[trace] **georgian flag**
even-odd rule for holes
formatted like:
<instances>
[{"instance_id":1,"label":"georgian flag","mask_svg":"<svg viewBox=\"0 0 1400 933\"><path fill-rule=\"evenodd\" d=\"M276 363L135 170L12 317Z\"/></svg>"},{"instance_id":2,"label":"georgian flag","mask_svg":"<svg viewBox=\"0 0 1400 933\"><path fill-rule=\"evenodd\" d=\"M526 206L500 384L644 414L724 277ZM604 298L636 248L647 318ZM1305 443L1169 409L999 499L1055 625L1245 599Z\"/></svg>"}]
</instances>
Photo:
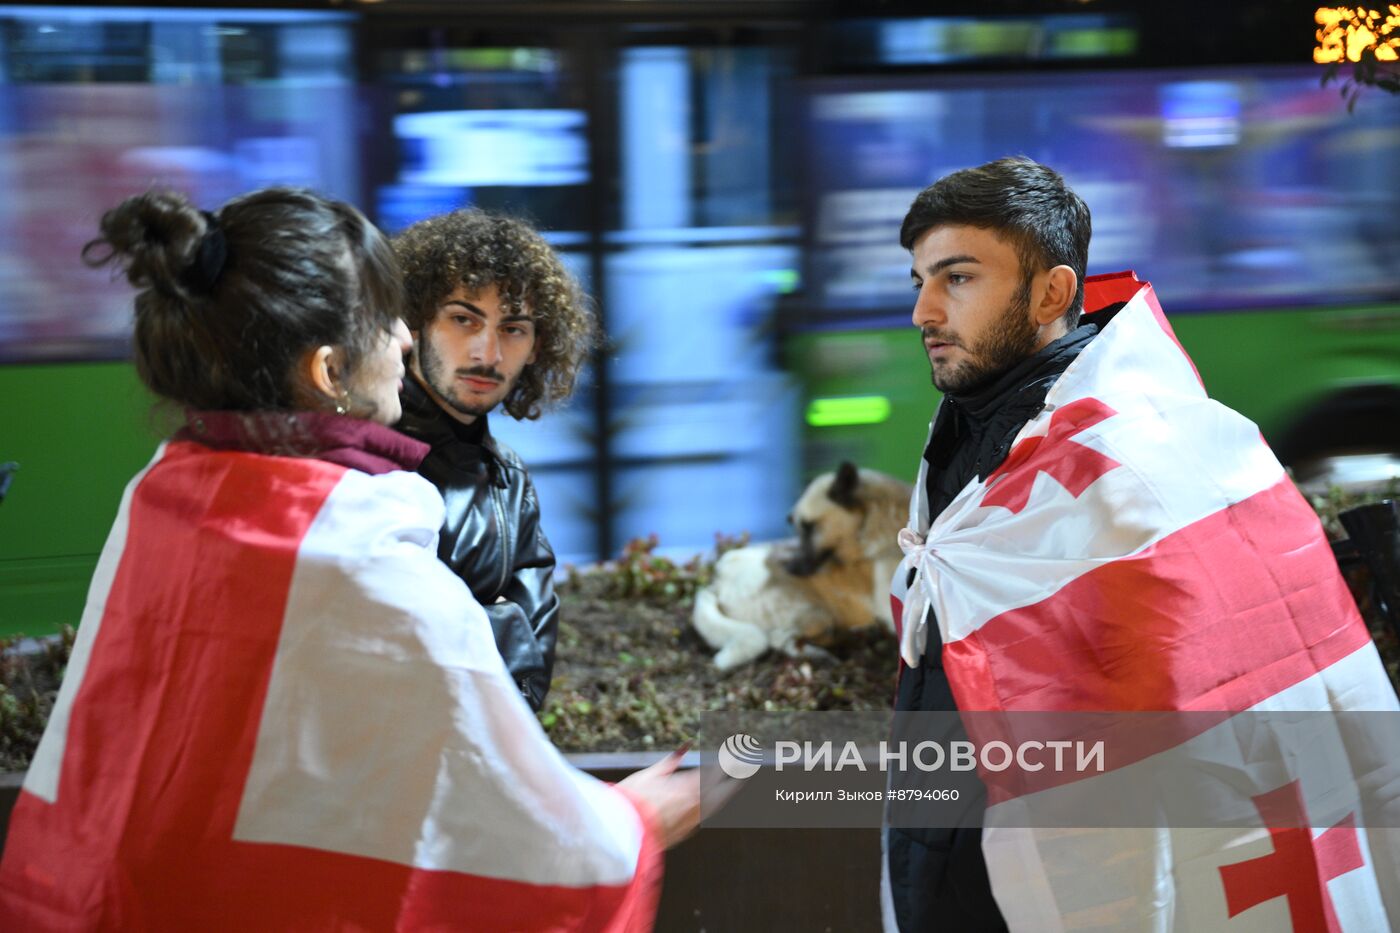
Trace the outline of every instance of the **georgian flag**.
<instances>
[{"instance_id":1,"label":"georgian flag","mask_svg":"<svg viewBox=\"0 0 1400 933\"><path fill-rule=\"evenodd\" d=\"M215 451L188 442L170 442L129 486L95 575L63 689L12 818L0 873L0 929L35 931L105 930L238 931L285 930L646 930L653 921L661 867L654 830L625 794L572 769L552 746L514 687L495 648L487 618L465 586L435 558L443 507L438 491L417 475L400 471L373 476L320 461Z\"/></svg>"},{"instance_id":2,"label":"georgian flag","mask_svg":"<svg viewBox=\"0 0 1400 933\"><path fill-rule=\"evenodd\" d=\"M1126 302L1051 388L1042 413L1025 425L1002 467L967 486L930 527L922 468L901 542L907 554L892 583L903 664L917 664L926 643L926 608L931 607L942 635L944 666L961 711L1074 713L1096 711L1397 711L1400 707L1315 516L1249 420L1209 399L1148 284L1122 273L1086 279L1086 311ZM1249 728L1238 715L1183 717L1133 761L1111 757L1108 771L1059 788L1055 779L991 782L983 846L995 896L1012 930L1275 931L1374 931L1400 928L1400 831L1358 825L1356 800L1330 797L1328 814L1308 813L1309 789L1252 759L1237 731ZM1034 829L1037 812L1053 812L1067 792L1087 800L1162 780L1162 762L1182 739L1229 751L1212 765L1258 810L1261 828ZM1273 750L1289 761L1325 754L1363 783L1394 774L1399 748L1335 726L1321 743ZM1181 735L1185 723L1198 723L1197 735Z\"/></svg>"}]
</instances>

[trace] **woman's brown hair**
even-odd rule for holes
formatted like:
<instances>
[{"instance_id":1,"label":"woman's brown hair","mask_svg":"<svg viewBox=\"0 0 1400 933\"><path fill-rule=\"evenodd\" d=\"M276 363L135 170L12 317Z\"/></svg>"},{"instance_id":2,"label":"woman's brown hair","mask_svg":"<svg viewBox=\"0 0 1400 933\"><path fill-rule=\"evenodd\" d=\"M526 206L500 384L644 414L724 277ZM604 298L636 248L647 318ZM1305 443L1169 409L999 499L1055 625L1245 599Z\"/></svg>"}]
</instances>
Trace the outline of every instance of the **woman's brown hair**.
<instances>
[{"instance_id":1,"label":"woman's brown hair","mask_svg":"<svg viewBox=\"0 0 1400 933\"><path fill-rule=\"evenodd\" d=\"M83 260L93 267L115 262L138 292L135 301L134 352L137 373L156 395L194 409L247 411L294 408L306 390L294 374L302 354L323 344L341 348L347 376L393 325L402 307L402 283L392 251L383 235L352 206L300 188L268 188L233 199L211 215L200 211L183 194L158 190L129 198L102 216L100 236L84 246Z\"/></svg>"}]
</instances>

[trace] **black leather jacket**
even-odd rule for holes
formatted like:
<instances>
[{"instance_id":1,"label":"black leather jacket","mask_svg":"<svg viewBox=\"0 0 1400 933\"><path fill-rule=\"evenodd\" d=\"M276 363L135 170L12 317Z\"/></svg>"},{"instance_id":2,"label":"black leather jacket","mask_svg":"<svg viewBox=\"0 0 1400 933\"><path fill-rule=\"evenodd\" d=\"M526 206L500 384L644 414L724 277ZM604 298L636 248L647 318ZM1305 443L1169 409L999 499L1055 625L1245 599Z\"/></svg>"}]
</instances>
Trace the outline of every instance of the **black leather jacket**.
<instances>
[{"instance_id":1,"label":"black leather jacket","mask_svg":"<svg viewBox=\"0 0 1400 933\"><path fill-rule=\"evenodd\" d=\"M430 445L431 449L418 471L441 491L446 505L446 519L439 539L439 556L468 586L490 618L497 647L531 708L540 710L550 685L557 632L559 600L553 589L554 554L540 527L538 500L527 471L514 451L492 438L484 415L468 427L449 417L411 376L404 381L403 414L397 429Z\"/></svg>"}]
</instances>

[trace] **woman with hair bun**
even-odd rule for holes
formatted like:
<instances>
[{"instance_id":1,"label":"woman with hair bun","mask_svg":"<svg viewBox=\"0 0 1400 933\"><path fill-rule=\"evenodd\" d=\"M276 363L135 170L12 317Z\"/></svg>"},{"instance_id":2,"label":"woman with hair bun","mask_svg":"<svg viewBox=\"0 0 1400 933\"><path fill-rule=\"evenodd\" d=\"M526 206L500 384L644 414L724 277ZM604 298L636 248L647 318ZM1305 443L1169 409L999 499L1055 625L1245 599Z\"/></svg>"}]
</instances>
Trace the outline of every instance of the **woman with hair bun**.
<instances>
[{"instance_id":1,"label":"woman with hair bun","mask_svg":"<svg viewBox=\"0 0 1400 933\"><path fill-rule=\"evenodd\" d=\"M571 768L550 744L505 670L484 612L435 552L444 507L436 488L413 472L428 447L392 431L410 338L399 317L402 287L390 247L355 208L305 190L256 191L205 214L179 194L148 192L106 213L84 260L117 265L136 289L134 353L138 375L158 397L185 409L185 424L129 484L95 574L65 680L11 820L0 871L0 930L627 930L651 928L663 849L691 832L698 818L698 774L674 774L674 757L610 787Z\"/></svg>"}]
</instances>

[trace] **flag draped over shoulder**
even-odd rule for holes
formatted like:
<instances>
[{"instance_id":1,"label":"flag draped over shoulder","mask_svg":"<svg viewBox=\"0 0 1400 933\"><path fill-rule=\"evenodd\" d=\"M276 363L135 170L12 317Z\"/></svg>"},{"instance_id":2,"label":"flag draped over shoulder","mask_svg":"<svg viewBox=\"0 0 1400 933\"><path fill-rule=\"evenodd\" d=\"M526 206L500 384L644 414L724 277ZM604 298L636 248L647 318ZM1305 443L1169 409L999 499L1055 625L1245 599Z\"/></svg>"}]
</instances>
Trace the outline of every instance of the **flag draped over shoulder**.
<instances>
[{"instance_id":1,"label":"flag draped over shoulder","mask_svg":"<svg viewBox=\"0 0 1400 933\"><path fill-rule=\"evenodd\" d=\"M460 580L435 558L443 502L428 482L409 472L370 475L316 460L213 451L192 442L170 442L129 486L96 573L63 689L12 818L0 873L0 928L15 930L650 930L659 886L661 853L652 826L625 794L571 768L548 741L505 671L484 613Z\"/></svg>"},{"instance_id":2,"label":"flag draped over shoulder","mask_svg":"<svg viewBox=\"0 0 1400 933\"><path fill-rule=\"evenodd\" d=\"M1209 399L1147 284L1124 272L1086 280L1086 311L1108 322L1049 391L1043 411L1022 429L1004 463L984 480L973 480L930 525L922 473L901 540L906 556L892 584L904 664L916 664L926 643L925 610L930 607L942 634L944 666L960 710L996 713L1120 711L1397 711L1396 697L1315 517L1249 420ZM1400 832L1359 825L1346 800L1330 799L1326 816L1305 812L1306 789L1251 759L1238 714L1180 720L1159 741L1072 787L992 782L982 846L997 900L1012 930L1363 931L1400 928ZM1259 810L1259 827L1036 828L1035 816L1072 790L1084 799L1161 780L1160 754L1186 739L1231 750L1211 767ZM1334 726L1324 745L1273 750L1284 758L1328 754L1360 781L1393 767L1399 749ZM1200 723L1195 735L1182 735L1187 722Z\"/></svg>"}]
</instances>

